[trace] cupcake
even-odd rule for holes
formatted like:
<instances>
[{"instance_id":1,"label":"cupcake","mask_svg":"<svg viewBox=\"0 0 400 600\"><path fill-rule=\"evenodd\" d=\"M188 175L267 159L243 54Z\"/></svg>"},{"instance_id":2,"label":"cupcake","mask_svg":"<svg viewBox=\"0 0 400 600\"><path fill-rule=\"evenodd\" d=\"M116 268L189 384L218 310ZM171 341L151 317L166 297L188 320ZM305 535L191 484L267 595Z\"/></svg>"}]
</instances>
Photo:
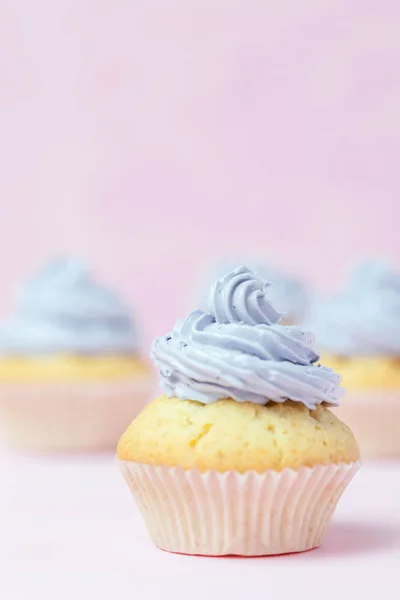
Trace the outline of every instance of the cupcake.
<instances>
[{"instance_id":1,"label":"cupcake","mask_svg":"<svg viewBox=\"0 0 400 600\"><path fill-rule=\"evenodd\" d=\"M267 281L274 283L269 289L269 300L282 314L282 324L288 325L293 324L300 324L307 314L309 303L309 294L306 288L301 281L294 276L279 269L266 264L260 260L256 260L246 262L250 265L251 270ZM232 270L240 261L229 262L221 261L212 271L212 277L204 278L207 282L211 279L211 283L219 277ZM210 284L203 285L199 294L201 308L207 311L208 292Z\"/></svg>"},{"instance_id":2,"label":"cupcake","mask_svg":"<svg viewBox=\"0 0 400 600\"><path fill-rule=\"evenodd\" d=\"M185 319L177 322L171 333L155 341L152 352L165 393L147 406L122 435L117 448L117 461L147 525L150 536L160 549L186 554L255 556L305 551L320 544L339 498L358 468L359 450L353 434L327 407L337 405L343 393L339 377L333 370L317 364L319 356L312 348L313 336L297 327L280 325L281 314L274 309L269 300L270 285L245 267L240 267L220 278L211 289L207 313L197 309Z\"/></svg>"},{"instance_id":3,"label":"cupcake","mask_svg":"<svg viewBox=\"0 0 400 600\"><path fill-rule=\"evenodd\" d=\"M386 263L371 261L360 265L352 273L346 289L340 294L322 301L315 308L310 325L316 333L316 342L323 355L326 364L340 371L348 394L346 399L337 410L338 415L348 421L357 436L363 456L400 456L400 273Z\"/></svg>"},{"instance_id":4,"label":"cupcake","mask_svg":"<svg viewBox=\"0 0 400 600\"><path fill-rule=\"evenodd\" d=\"M144 406L152 385L151 369L139 354L137 336L130 314L117 295L93 279L86 267L79 260L55 260L21 288L13 315L0 325L0 423L5 438L13 447L35 450L81 450L113 447L131 419Z\"/></svg>"}]
</instances>

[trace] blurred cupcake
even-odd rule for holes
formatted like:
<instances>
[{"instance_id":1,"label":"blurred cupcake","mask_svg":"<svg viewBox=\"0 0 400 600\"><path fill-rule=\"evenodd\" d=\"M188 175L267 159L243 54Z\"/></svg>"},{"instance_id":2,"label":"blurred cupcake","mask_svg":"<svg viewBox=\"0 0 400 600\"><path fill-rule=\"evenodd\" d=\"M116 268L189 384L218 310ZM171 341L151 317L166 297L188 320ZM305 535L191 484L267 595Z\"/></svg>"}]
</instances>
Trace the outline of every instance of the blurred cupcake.
<instances>
[{"instance_id":1,"label":"blurred cupcake","mask_svg":"<svg viewBox=\"0 0 400 600\"><path fill-rule=\"evenodd\" d=\"M246 262L250 267L252 271L267 281L274 283L269 289L269 300L282 314L282 324L288 325L301 323L305 317L307 313L309 302L309 295L306 288L300 280L293 276L279 269L270 266L259 260L257 261L252 260ZM211 276L205 277L205 283L202 287L199 295L201 308L207 310L208 293L210 286L217 278L222 276L229 271L233 270L240 261L221 261L212 271Z\"/></svg>"},{"instance_id":2,"label":"blurred cupcake","mask_svg":"<svg viewBox=\"0 0 400 600\"><path fill-rule=\"evenodd\" d=\"M151 369L139 355L136 333L129 312L114 292L107 289L93 279L85 266L76 260L57 260L48 265L33 279L23 286L17 300L14 315L0 325L0 421L6 440L16 448L38 450L80 450L112 447L132 417L132 412L137 413L144 406L152 385Z\"/></svg>"},{"instance_id":3,"label":"blurred cupcake","mask_svg":"<svg viewBox=\"0 0 400 600\"><path fill-rule=\"evenodd\" d=\"M383 262L367 262L360 265L352 274L346 290L340 295L322 301L315 308L310 325L316 334L316 342L323 355L324 362L342 374L343 383L349 395L337 410L337 414L349 423L358 438L363 456L400 456L400 273Z\"/></svg>"},{"instance_id":4,"label":"blurred cupcake","mask_svg":"<svg viewBox=\"0 0 400 600\"><path fill-rule=\"evenodd\" d=\"M281 316L269 302L270 285L246 268L241 267L219 279L211 289L208 314L198 309L176 324L173 332L156 340L153 347L153 357L159 369L165 395L158 398L142 411L122 436L117 449L119 465L143 516L152 539L162 549L178 553L209 555L264 555L303 551L319 545L341 494L358 468L358 446L350 429L335 417L326 406L337 406L343 392L339 377L330 369L316 364L319 357L312 348L313 336L296 327L279 325Z\"/></svg>"}]
</instances>

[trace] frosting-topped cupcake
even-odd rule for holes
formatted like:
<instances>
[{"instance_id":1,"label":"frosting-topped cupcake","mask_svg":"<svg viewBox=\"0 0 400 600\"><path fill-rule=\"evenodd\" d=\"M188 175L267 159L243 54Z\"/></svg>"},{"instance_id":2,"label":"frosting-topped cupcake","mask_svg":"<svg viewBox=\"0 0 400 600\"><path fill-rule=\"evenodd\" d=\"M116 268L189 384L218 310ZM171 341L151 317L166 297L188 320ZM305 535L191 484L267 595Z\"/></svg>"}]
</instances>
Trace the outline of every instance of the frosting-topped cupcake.
<instances>
[{"instance_id":1,"label":"frosting-topped cupcake","mask_svg":"<svg viewBox=\"0 0 400 600\"><path fill-rule=\"evenodd\" d=\"M400 371L397 366L397 360L400 356L400 273L385 263L371 261L360 265L352 274L348 286L344 292L319 303L315 308L310 324L316 333L318 346L324 354L329 364L339 364L347 387L354 385L368 387L372 385L382 386L400 385ZM364 363L366 368L361 381L357 382L360 363Z\"/></svg>"},{"instance_id":2,"label":"frosting-topped cupcake","mask_svg":"<svg viewBox=\"0 0 400 600\"><path fill-rule=\"evenodd\" d=\"M38 395L47 399L53 412L56 405L56 399L74 396L82 414L86 405L88 391L94 398L93 386L104 397L109 393L117 404L122 402L131 416L132 404L139 400L139 407L144 406L143 393L151 378L151 371L146 362L140 357L137 333L130 313L117 294L97 281L81 261L67 258L54 261L44 267L39 274L20 287L12 315L0 325L0 382L8 386L2 403L8 408L7 399L11 393L21 399L21 394L32 396L31 406ZM88 439L77 441L72 433L59 432L59 438L53 442L46 443L46 437L41 428L39 446L50 446L90 446L90 428L84 432ZM25 438L20 443L26 446L34 445L34 429L29 429L32 438L30 442ZM126 422L120 421L110 443L115 439ZM109 413L114 408L110 405L102 407ZM48 416L48 407L44 407L43 420ZM74 403L70 400L69 410L72 414ZM103 435L110 436L103 423ZM99 404L97 408L98 415L104 420L104 414L100 415ZM19 402L13 398L12 402L16 408ZM120 406L121 419L124 413ZM38 402L34 409L38 412ZM116 393L120 400L115 400Z\"/></svg>"},{"instance_id":3,"label":"frosting-topped cupcake","mask_svg":"<svg viewBox=\"0 0 400 600\"><path fill-rule=\"evenodd\" d=\"M332 369L318 365L319 355L312 349L313 335L297 327L280 325L281 315L269 301L270 284L245 267L241 267L219 278L212 287L206 312L198 309L176 324L173 332L155 340L152 353L165 394L150 404L132 423L120 440L117 451L123 473L145 518L151 535L161 548L178 552L206 554L270 554L303 550L319 544L338 498L357 467L358 446L350 430L330 412L328 406L336 406L344 392L340 386L340 377ZM311 502L311 497L320 497L320 503ZM284 515L285 527L279 515Z\"/></svg>"},{"instance_id":4,"label":"frosting-topped cupcake","mask_svg":"<svg viewBox=\"0 0 400 600\"><path fill-rule=\"evenodd\" d=\"M271 266L259 260L255 261L250 261L252 272L256 273L264 280L272 283L268 291L268 300L280 311L283 324L294 324L301 323L307 314L310 300L308 291L300 279L280 269ZM212 280L214 280L233 270L236 264L231 261L230 263L222 262L214 269ZM207 295L203 292L210 286L204 285L201 295L201 308L207 310Z\"/></svg>"},{"instance_id":5,"label":"frosting-topped cupcake","mask_svg":"<svg viewBox=\"0 0 400 600\"><path fill-rule=\"evenodd\" d=\"M0 379L14 379L76 377L90 378L96 376L101 378L128 375L135 371L146 369L145 363L139 358L137 334L129 311L116 294L95 280L83 263L74 259L62 259L50 263L35 277L22 286L17 296L15 310L8 320L0 324Z\"/></svg>"},{"instance_id":6,"label":"frosting-topped cupcake","mask_svg":"<svg viewBox=\"0 0 400 600\"><path fill-rule=\"evenodd\" d=\"M370 261L361 264L353 272L346 288L341 294L328 298L316 305L310 324L315 331L317 344L323 354L325 363L341 371L344 383L350 394L339 413L349 421L356 432L363 452L370 455L400 455L400 427L394 428L394 423L400 423L400 414L397 410L400 385L400 273L386 263L377 261Z\"/></svg>"}]
</instances>

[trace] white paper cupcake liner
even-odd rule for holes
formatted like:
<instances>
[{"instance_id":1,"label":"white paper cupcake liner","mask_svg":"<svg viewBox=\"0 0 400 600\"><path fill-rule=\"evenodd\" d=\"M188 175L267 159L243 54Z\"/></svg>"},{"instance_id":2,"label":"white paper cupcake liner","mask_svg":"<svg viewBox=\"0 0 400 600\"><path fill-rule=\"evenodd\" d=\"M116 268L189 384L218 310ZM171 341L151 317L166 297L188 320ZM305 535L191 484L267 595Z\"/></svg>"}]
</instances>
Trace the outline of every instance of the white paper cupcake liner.
<instances>
[{"instance_id":1,"label":"white paper cupcake liner","mask_svg":"<svg viewBox=\"0 0 400 600\"><path fill-rule=\"evenodd\" d=\"M233 471L222 473L213 470L202 473L196 469L186 471L179 467L152 466L117 460L123 475L145 520L150 536L159 548L176 553L200 555L232 555L251 556L270 555L304 551L320 545L339 498L359 467L358 463L309 467L302 467L297 471L286 468L282 472L266 471L263 475L250 471L243 474Z\"/></svg>"},{"instance_id":2,"label":"white paper cupcake liner","mask_svg":"<svg viewBox=\"0 0 400 600\"><path fill-rule=\"evenodd\" d=\"M359 444L361 454L364 458L385 457L400 457L400 389L398 390L362 390L355 392L349 391L342 401L340 406L331 410L351 428Z\"/></svg>"},{"instance_id":3,"label":"white paper cupcake liner","mask_svg":"<svg viewBox=\"0 0 400 600\"><path fill-rule=\"evenodd\" d=\"M154 384L151 378L138 378L133 380L68 383L70 382L20 384L8 383L0 383L0 427L5 443L16 449L32 451L71 451L114 449L120 436L136 415L151 399Z\"/></svg>"}]
</instances>

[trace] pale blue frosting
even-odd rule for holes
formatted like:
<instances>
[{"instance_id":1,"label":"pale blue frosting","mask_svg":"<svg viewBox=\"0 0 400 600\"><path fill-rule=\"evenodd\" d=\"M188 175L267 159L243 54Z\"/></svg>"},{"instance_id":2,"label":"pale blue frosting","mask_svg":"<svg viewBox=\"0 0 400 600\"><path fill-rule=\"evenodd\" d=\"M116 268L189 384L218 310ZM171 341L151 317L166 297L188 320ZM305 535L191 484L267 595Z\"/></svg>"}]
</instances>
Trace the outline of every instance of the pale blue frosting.
<instances>
[{"instance_id":1,"label":"pale blue frosting","mask_svg":"<svg viewBox=\"0 0 400 600\"><path fill-rule=\"evenodd\" d=\"M4 355L22 355L60 353L105 354L114 353L121 354L130 353L137 349L137 337L129 312L115 293L95 281L84 264L75 259L60 259L49 264L35 277L22 287L18 296L14 313L8 320L0 325L0 353Z\"/></svg>"},{"instance_id":2,"label":"pale blue frosting","mask_svg":"<svg viewBox=\"0 0 400 600\"><path fill-rule=\"evenodd\" d=\"M155 340L152 351L152 357L160 372L161 383L167 395L185 399L191 399L207 404L222 398L230 397L240 402L248 401L260 404L266 404L271 401L281 403L288 399L300 402L310 409L321 403L337 405L344 392L340 386L340 377L332 369L314 364L319 360L319 355L312 349L313 335L295 326L279 325L282 315L275 310L269 301L270 284L245 267L240 267L218 279L211 289L208 313L198 310L191 313L185 320L177 322L172 333Z\"/></svg>"},{"instance_id":3,"label":"pale blue frosting","mask_svg":"<svg viewBox=\"0 0 400 600\"><path fill-rule=\"evenodd\" d=\"M309 305L310 298L306 288L300 280L293 276L279 269L274 268L260 261L250 261L250 265L251 270L259 275L268 282L274 283L269 290L268 297L269 301L283 314L283 321L299 323L305 318ZM234 269L235 265L241 262L238 261L233 264L230 262L221 262L214 271L214 275L213 280ZM204 294L201 295L200 305L202 309L207 309L207 300ZM205 286L207 290L209 286Z\"/></svg>"},{"instance_id":4,"label":"pale blue frosting","mask_svg":"<svg viewBox=\"0 0 400 600\"><path fill-rule=\"evenodd\" d=\"M345 356L400 356L400 273L384 262L370 261L361 264L352 273L347 287L342 294L327 298L316 303L309 323L316 335L316 340L318 347L328 352Z\"/></svg>"}]
</instances>

